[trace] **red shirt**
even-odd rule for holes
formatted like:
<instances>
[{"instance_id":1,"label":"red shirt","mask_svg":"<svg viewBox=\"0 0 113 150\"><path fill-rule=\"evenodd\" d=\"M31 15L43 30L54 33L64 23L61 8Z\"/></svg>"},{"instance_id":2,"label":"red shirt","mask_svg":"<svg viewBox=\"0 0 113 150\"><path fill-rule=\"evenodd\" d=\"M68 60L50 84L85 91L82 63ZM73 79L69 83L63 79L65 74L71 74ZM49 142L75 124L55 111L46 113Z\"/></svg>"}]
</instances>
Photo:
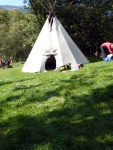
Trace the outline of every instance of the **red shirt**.
<instances>
[{"instance_id":1,"label":"red shirt","mask_svg":"<svg viewBox=\"0 0 113 150\"><path fill-rule=\"evenodd\" d=\"M111 46L113 43L107 42L106 42L101 45L103 48L107 48L112 55L113 53L113 48L112 50Z\"/></svg>"},{"instance_id":2,"label":"red shirt","mask_svg":"<svg viewBox=\"0 0 113 150\"><path fill-rule=\"evenodd\" d=\"M0 60L0 64L4 63L2 62L4 61Z\"/></svg>"}]
</instances>

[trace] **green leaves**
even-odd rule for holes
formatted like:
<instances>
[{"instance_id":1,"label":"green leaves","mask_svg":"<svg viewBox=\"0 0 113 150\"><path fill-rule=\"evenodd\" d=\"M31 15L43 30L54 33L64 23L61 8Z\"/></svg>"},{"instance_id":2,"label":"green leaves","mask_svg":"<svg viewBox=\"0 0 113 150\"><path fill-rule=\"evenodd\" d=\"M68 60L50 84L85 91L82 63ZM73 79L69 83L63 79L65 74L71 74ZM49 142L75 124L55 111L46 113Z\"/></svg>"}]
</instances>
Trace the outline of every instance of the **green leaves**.
<instances>
[{"instance_id":1,"label":"green leaves","mask_svg":"<svg viewBox=\"0 0 113 150\"><path fill-rule=\"evenodd\" d=\"M111 0L103 2L104 1L98 0L99 1L81 0L77 1L73 0L58 0L54 12L69 34L74 41L77 45L83 52L85 54L88 56L93 56L94 52L98 50L103 41L112 41L112 37L113 23L112 25L113 19L113 15L112 10L113 12L112 2ZM29 0L31 1L25 0L28 5L31 12L26 14L18 11L19 10L15 10L9 11L0 9L0 57L8 57L12 54L16 61L17 60L21 57L24 57L21 59L26 59L33 46L36 39L50 11L50 7L54 4L54 0L46 0L48 1L42 0Z\"/></svg>"},{"instance_id":2,"label":"green leaves","mask_svg":"<svg viewBox=\"0 0 113 150\"><path fill-rule=\"evenodd\" d=\"M27 57L36 39L37 35L39 31L39 26L37 22L36 16L33 14L28 14L20 12L17 10L8 11L0 10L0 18L1 22L0 27L1 32L0 33L0 45L1 49L0 53L0 57L5 57L5 59L10 58L8 57L13 56L14 59L17 60L21 58L22 59Z\"/></svg>"}]
</instances>

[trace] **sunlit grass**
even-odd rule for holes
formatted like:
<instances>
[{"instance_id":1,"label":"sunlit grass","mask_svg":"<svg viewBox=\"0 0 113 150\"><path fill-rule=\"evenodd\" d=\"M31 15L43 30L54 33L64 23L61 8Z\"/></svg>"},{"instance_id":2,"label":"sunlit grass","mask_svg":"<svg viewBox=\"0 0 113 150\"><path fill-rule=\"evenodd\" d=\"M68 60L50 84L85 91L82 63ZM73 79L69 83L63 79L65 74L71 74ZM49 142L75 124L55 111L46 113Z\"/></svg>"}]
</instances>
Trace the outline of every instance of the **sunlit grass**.
<instances>
[{"instance_id":1,"label":"sunlit grass","mask_svg":"<svg viewBox=\"0 0 113 150\"><path fill-rule=\"evenodd\" d=\"M62 73L57 71L53 71L42 73L25 73L21 72L22 66L24 65L18 64L13 64L13 68L0 69L0 146L1 150L26 150L92 150L111 150L113 147L113 80L113 62L106 63L102 61L98 62L94 62L86 65L79 70L74 72L68 71Z\"/></svg>"}]
</instances>

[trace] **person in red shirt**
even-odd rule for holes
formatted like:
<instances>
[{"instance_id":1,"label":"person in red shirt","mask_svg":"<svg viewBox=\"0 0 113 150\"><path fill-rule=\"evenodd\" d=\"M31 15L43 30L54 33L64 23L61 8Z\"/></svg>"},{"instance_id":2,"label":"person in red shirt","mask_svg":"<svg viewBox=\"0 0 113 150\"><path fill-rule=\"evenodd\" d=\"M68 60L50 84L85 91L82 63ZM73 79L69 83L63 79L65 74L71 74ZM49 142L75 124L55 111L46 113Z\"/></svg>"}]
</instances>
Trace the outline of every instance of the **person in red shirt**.
<instances>
[{"instance_id":1,"label":"person in red shirt","mask_svg":"<svg viewBox=\"0 0 113 150\"><path fill-rule=\"evenodd\" d=\"M109 61L113 60L113 43L108 42L104 42L106 43L103 43L100 47L102 55L103 60L105 61ZM109 56L109 54L110 54L110 55Z\"/></svg>"},{"instance_id":2,"label":"person in red shirt","mask_svg":"<svg viewBox=\"0 0 113 150\"><path fill-rule=\"evenodd\" d=\"M3 61L4 60L0 59L0 65L2 65Z\"/></svg>"}]
</instances>

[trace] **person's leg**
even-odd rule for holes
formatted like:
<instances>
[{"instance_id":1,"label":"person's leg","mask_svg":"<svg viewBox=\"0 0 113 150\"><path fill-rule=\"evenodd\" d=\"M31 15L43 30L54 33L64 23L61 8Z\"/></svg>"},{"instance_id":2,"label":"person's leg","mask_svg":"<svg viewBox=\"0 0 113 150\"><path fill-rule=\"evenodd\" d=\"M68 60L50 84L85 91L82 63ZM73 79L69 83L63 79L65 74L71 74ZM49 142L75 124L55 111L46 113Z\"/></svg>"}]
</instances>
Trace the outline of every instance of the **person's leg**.
<instances>
[{"instance_id":1,"label":"person's leg","mask_svg":"<svg viewBox=\"0 0 113 150\"><path fill-rule=\"evenodd\" d=\"M102 52L102 57L103 59L107 57L106 52L105 54L105 49L101 46L100 45L101 54Z\"/></svg>"},{"instance_id":2,"label":"person's leg","mask_svg":"<svg viewBox=\"0 0 113 150\"><path fill-rule=\"evenodd\" d=\"M5 62L2 63L2 68L5 68Z\"/></svg>"}]
</instances>

